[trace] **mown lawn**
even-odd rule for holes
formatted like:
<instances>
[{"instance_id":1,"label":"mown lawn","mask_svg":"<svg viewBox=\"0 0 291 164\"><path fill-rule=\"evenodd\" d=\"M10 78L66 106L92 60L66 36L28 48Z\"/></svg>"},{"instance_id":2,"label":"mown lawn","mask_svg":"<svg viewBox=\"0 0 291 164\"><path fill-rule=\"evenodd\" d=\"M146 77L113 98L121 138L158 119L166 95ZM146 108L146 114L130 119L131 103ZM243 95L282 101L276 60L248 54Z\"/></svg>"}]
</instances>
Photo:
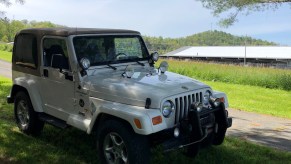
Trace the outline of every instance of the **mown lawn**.
<instances>
[{"instance_id":1,"label":"mown lawn","mask_svg":"<svg viewBox=\"0 0 291 164\"><path fill-rule=\"evenodd\" d=\"M56 128L49 125L46 125L41 136L37 137L28 136L20 132L14 122L12 105L6 104L6 97L9 92L11 81L5 78L0 78L0 163L65 163L98 163L98 158L95 148L94 135L89 135L73 128L62 130ZM277 150L263 146L257 145L238 138L227 137L223 145L216 147L212 147L202 150L195 159L188 158L182 155L182 150L164 154L158 149L153 150L153 159L152 163L181 163L179 164L198 163L208 164L215 163L258 163L290 163L291 153Z\"/></svg>"},{"instance_id":2,"label":"mown lawn","mask_svg":"<svg viewBox=\"0 0 291 164\"><path fill-rule=\"evenodd\" d=\"M10 52L4 51L0 51L0 59L6 61L11 62L12 58L12 53Z\"/></svg>"},{"instance_id":3,"label":"mown lawn","mask_svg":"<svg viewBox=\"0 0 291 164\"><path fill-rule=\"evenodd\" d=\"M236 109L264 114L267 114L279 117L291 118L291 91L287 91L276 89L270 89L254 86L245 85L231 84L223 83L221 82L203 81L210 86L215 90L218 90L226 93L228 97L230 107Z\"/></svg>"}]
</instances>

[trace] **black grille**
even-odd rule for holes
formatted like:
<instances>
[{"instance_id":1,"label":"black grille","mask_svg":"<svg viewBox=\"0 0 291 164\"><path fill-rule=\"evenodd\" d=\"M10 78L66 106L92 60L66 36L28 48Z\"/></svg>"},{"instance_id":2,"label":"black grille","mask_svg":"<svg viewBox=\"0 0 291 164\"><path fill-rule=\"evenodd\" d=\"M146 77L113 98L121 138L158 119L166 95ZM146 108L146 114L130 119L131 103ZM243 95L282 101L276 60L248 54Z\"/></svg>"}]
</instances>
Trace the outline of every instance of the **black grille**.
<instances>
[{"instance_id":1,"label":"black grille","mask_svg":"<svg viewBox=\"0 0 291 164\"><path fill-rule=\"evenodd\" d=\"M189 95L180 96L175 98L175 105L176 109L175 116L175 124L176 124L182 120L188 117L188 113L190 108L190 105L194 102L202 102L202 92L196 92L198 93L187 94Z\"/></svg>"}]
</instances>

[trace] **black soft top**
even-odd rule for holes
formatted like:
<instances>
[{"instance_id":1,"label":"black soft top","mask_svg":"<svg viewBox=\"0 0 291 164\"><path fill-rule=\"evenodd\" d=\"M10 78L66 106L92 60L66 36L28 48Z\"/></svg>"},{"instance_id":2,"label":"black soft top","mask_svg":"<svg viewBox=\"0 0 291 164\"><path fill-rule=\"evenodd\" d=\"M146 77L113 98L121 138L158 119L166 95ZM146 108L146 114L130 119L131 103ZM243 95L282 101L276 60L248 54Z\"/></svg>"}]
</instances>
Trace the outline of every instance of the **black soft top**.
<instances>
[{"instance_id":1,"label":"black soft top","mask_svg":"<svg viewBox=\"0 0 291 164\"><path fill-rule=\"evenodd\" d=\"M41 63L41 57L42 53L41 46L41 41L44 36L57 36L66 37L72 35L93 34L107 34L112 35L116 34L135 35L140 35L140 33L136 31L129 30L113 29L109 29L87 28L67 28L61 27L63 28L34 28L21 30L15 37L14 45L16 45L17 45L17 40L18 36L23 35L32 35L35 39L33 43L34 49L33 48L34 54L33 59L35 62L35 68L31 69L23 66L17 65L15 59L14 61L15 55L15 46L14 47L13 53L12 68L13 70L27 73L32 74L36 76L41 76L40 67L39 68L39 63ZM20 47L25 46L26 43L19 43ZM28 54L20 54L24 56Z\"/></svg>"},{"instance_id":2,"label":"black soft top","mask_svg":"<svg viewBox=\"0 0 291 164\"><path fill-rule=\"evenodd\" d=\"M72 35L89 34L135 34L139 35L141 34L137 31L120 29L111 29L93 28L31 28L29 29L25 29L20 31L19 34L34 34L37 38L41 38L46 35L60 36L64 37Z\"/></svg>"}]
</instances>

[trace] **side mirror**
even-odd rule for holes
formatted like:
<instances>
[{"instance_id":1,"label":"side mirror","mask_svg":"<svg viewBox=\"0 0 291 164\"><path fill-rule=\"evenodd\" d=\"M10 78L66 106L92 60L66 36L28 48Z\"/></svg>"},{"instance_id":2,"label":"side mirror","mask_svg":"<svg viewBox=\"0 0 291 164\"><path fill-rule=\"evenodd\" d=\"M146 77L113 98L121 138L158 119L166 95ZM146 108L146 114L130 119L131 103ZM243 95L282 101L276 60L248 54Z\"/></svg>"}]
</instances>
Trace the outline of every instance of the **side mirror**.
<instances>
[{"instance_id":1,"label":"side mirror","mask_svg":"<svg viewBox=\"0 0 291 164\"><path fill-rule=\"evenodd\" d=\"M61 54L54 54L52 55L51 66L52 68L56 68L60 69L60 71L63 69L69 69L68 59L63 55Z\"/></svg>"},{"instance_id":2,"label":"side mirror","mask_svg":"<svg viewBox=\"0 0 291 164\"><path fill-rule=\"evenodd\" d=\"M158 52L154 52L151 54L151 58L154 62L158 61L159 57L159 56Z\"/></svg>"}]
</instances>

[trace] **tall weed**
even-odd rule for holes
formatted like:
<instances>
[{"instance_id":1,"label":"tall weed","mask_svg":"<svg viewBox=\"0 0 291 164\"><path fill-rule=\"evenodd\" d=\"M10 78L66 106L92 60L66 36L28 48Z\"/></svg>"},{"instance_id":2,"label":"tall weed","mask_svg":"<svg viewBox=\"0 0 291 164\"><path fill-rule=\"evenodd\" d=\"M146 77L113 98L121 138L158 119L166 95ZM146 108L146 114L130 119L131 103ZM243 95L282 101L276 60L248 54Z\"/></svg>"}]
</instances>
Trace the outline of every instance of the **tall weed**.
<instances>
[{"instance_id":1,"label":"tall weed","mask_svg":"<svg viewBox=\"0 0 291 164\"><path fill-rule=\"evenodd\" d=\"M225 82L228 83L239 84L257 86L268 88L280 89L290 91L291 89L291 70L286 70L270 68L248 67L230 65L198 62L194 61L187 61L167 60L169 64L169 70L183 75L202 80L215 81Z\"/></svg>"}]
</instances>

